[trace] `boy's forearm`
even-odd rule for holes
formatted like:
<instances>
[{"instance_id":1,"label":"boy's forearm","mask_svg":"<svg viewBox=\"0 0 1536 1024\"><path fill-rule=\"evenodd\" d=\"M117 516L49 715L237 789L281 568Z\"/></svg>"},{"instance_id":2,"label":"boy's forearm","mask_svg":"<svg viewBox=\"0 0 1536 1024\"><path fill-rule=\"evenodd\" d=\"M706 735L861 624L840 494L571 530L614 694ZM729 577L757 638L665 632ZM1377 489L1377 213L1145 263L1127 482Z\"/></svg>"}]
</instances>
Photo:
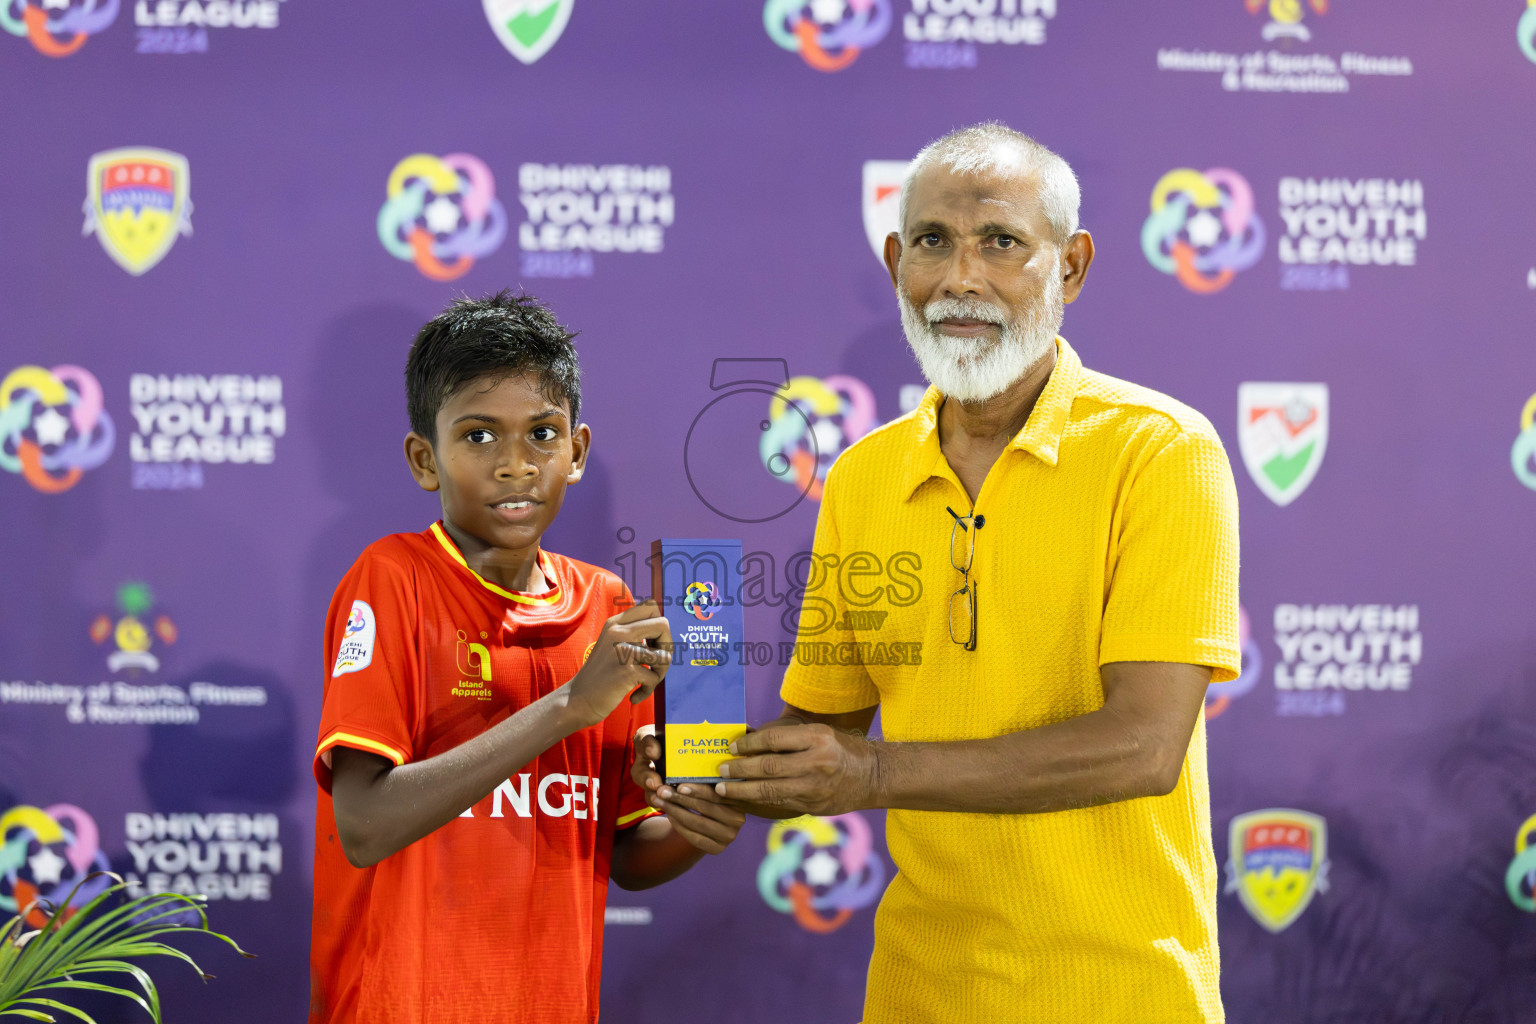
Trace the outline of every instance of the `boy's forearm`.
<instances>
[{"instance_id":1,"label":"boy's forearm","mask_svg":"<svg viewBox=\"0 0 1536 1024\"><path fill-rule=\"evenodd\" d=\"M422 761L392 767L381 758L343 747L333 748L333 799L339 835L348 859L358 867L373 865L449 822L490 793L519 768L585 725L567 708L568 687L564 685L467 742Z\"/></svg>"},{"instance_id":2,"label":"boy's forearm","mask_svg":"<svg viewBox=\"0 0 1536 1024\"><path fill-rule=\"evenodd\" d=\"M703 856L703 852L675 832L666 817L657 816L644 820L632 828L618 832L615 837L610 877L620 888L633 891L660 885L684 873Z\"/></svg>"}]
</instances>

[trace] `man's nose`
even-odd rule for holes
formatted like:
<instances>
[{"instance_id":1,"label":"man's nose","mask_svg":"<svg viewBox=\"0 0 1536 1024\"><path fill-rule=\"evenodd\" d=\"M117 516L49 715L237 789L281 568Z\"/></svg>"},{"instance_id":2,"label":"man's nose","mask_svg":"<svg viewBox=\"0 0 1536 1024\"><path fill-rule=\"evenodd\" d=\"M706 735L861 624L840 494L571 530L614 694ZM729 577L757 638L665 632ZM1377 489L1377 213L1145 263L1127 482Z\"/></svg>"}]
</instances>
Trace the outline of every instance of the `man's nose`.
<instances>
[{"instance_id":1,"label":"man's nose","mask_svg":"<svg viewBox=\"0 0 1536 1024\"><path fill-rule=\"evenodd\" d=\"M979 295L982 289L978 273L979 269L977 255L967 246L961 245L954 249L944 268L944 276L940 286L942 294L946 297L956 298Z\"/></svg>"}]
</instances>

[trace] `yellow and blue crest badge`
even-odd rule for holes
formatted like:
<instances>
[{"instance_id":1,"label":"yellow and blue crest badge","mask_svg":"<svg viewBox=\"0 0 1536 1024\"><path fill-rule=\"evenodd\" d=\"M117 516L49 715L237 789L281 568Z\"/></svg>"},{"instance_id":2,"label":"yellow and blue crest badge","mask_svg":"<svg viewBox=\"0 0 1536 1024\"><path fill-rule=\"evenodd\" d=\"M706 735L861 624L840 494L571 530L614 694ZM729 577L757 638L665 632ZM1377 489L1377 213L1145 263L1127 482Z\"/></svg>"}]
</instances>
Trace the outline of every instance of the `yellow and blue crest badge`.
<instances>
[{"instance_id":1,"label":"yellow and blue crest badge","mask_svg":"<svg viewBox=\"0 0 1536 1024\"><path fill-rule=\"evenodd\" d=\"M1318 892L1327 890L1326 823L1319 815L1291 809L1267 809L1237 815L1230 824L1227 893L1236 893L1252 917L1271 933L1279 933L1299 918Z\"/></svg>"},{"instance_id":2,"label":"yellow and blue crest badge","mask_svg":"<svg viewBox=\"0 0 1536 1024\"><path fill-rule=\"evenodd\" d=\"M153 267L165 256L179 235L190 235L192 206L189 195L189 163L184 155L146 147L132 147L97 153L91 157L88 169L88 194L85 204L84 235L96 234L108 255L133 276L141 275Z\"/></svg>"}]
</instances>

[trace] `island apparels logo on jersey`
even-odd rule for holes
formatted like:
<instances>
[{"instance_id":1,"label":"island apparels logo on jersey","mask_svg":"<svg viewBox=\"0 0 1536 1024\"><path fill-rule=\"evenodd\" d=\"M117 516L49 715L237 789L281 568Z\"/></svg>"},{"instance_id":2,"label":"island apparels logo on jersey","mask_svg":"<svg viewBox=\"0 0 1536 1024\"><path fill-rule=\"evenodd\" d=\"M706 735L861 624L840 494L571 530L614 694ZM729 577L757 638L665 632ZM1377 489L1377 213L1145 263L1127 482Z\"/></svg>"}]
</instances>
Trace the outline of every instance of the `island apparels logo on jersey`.
<instances>
[{"instance_id":1,"label":"island apparels logo on jersey","mask_svg":"<svg viewBox=\"0 0 1536 1024\"><path fill-rule=\"evenodd\" d=\"M179 236L192 234L189 162L185 156L170 151L146 147L129 147L97 153L90 158L83 235L96 234L105 252L127 272L138 277L157 265L168 253Z\"/></svg>"},{"instance_id":2,"label":"island apparels logo on jersey","mask_svg":"<svg viewBox=\"0 0 1536 1024\"><path fill-rule=\"evenodd\" d=\"M1238 273L1254 265L1262 254L1265 241L1264 224L1255 212L1253 194L1245 177L1229 168L1214 168L1203 171L1180 167L1162 176L1153 188L1150 213L1140 234L1143 252L1150 265L1177 280L1187 289L1198 294L1210 294L1226 288Z\"/></svg>"},{"instance_id":3,"label":"island apparels logo on jersey","mask_svg":"<svg viewBox=\"0 0 1536 1024\"><path fill-rule=\"evenodd\" d=\"M827 935L847 924L855 912L877 901L885 885L885 865L874 848L870 826L857 811L829 817L807 815L774 823L767 838L767 853L758 869L757 884L760 895L773 910L791 915L805 931Z\"/></svg>"},{"instance_id":4,"label":"island apparels logo on jersey","mask_svg":"<svg viewBox=\"0 0 1536 1024\"><path fill-rule=\"evenodd\" d=\"M910 161L870 160L863 164L861 200L864 227L868 241L877 259L883 265L885 245L888 235L900 230L900 204L906 177L910 168Z\"/></svg>"},{"instance_id":5,"label":"island apparels logo on jersey","mask_svg":"<svg viewBox=\"0 0 1536 1024\"><path fill-rule=\"evenodd\" d=\"M403 159L393 167L386 183L386 200L378 214L376 225L380 242L393 257L414 264L420 273L435 281L455 280L468 273L478 259L491 254L501 245L507 230L507 213L495 194L495 177L483 161L467 153L453 153L441 157L418 152Z\"/></svg>"},{"instance_id":6,"label":"island apparels logo on jersey","mask_svg":"<svg viewBox=\"0 0 1536 1024\"><path fill-rule=\"evenodd\" d=\"M1283 508L1293 502L1315 478L1325 455L1328 436L1328 387L1320 383L1291 383L1247 382L1238 385L1238 436L1243 462L1256 486L1272 501Z\"/></svg>"},{"instance_id":7,"label":"island apparels logo on jersey","mask_svg":"<svg viewBox=\"0 0 1536 1024\"><path fill-rule=\"evenodd\" d=\"M775 393L769 404L767 427L761 435L759 453L762 464L771 475L796 487L813 501L819 501L827 472L835 458L877 425L875 399L866 383L848 375L835 375L823 379L809 376L793 377Z\"/></svg>"},{"instance_id":8,"label":"island apparels logo on jersey","mask_svg":"<svg viewBox=\"0 0 1536 1024\"><path fill-rule=\"evenodd\" d=\"M576 0L483 0L484 12L498 39L511 54L524 64L533 64L548 52L560 37L569 21Z\"/></svg>"},{"instance_id":9,"label":"island apparels logo on jersey","mask_svg":"<svg viewBox=\"0 0 1536 1024\"><path fill-rule=\"evenodd\" d=\"M492 664L489 650L483 643L471 641L466 631L459 629L456 633L456 666L460 675L458 682L450 691L453 697L468 697L483 701L491 700L494 694L489 685L493 682ZM487 632L479 631L479 640L487 639Z\"/></svg>"},{"instance_id":10,"label":"island apparels logo on jersey","mask_svg":"<svg viewBox=\"0 0 1536 1024\"><path fill-rule=\"evenodd\" d=\"M1263 927L1274 934L1283 931L1300 917L1317 893L1328 891L1327 833L1325 820L1319 815L1293 809L1277 808L1239 814L1230 824L1226 894L1236 893L1245 909Z\"/></svg>"},{"instance_id":11,"label":"island apparels logo on jersey","mask_svg":"<svg viewBox=\"0 0 1536 1024\"><path fill-rule=\"evenodd\" d=\"M841 71L853 63L864 50L880 42L888 33L893 19L892 0L766 0L763 16L764 26L770 39L782 49L799 54L808 66L823 72Z\"/></svg>"},{"instance_id":12,"label":"island apparels logo on jersey","mask_svg":"<svg viewBox=\"0 0 1536 1024\"><path fill-rule=\"evenodd\" d=\"M74 4L68 0L4 0L0 5L0 28L13 35L27 39L39 54L56 58L69 56L80 50L89 38L107 28L115 21L120 9L120 0L83 0Z\"/></svg>"},{"instance_id":13,"label":"island apparels logo on jersey","mask_svg":"<svg viewBox=\"0 0 1536 1024\"><path fill-rule=\"evenodd\" d=\"M146 624L154 604L153 592L146 583L136 581L123 584L117 591L117 603L121 615L115 620L107 614L99 614L90 625L90 636L97 645L104 645L110 638L115 648L107 657L108 668L113 672L132 671L157 672L160 666L159 659L151 650L156 639L168 646L177 642L178 631L173 621L164 614L156 616L151 625Z\"/></svg>"}]
</instances>

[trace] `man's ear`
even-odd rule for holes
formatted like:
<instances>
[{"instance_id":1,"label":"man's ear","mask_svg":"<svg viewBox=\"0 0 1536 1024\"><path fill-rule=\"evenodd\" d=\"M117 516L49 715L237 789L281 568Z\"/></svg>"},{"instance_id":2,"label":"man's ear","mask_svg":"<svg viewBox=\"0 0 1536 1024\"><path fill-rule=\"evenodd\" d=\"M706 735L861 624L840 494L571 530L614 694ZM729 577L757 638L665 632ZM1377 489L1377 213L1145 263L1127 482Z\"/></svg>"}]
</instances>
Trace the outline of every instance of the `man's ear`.
<instances>
[{"instance_id":1,"label":"man's ear","mask_svg":"<svg viewBox=\"0 0 1536 1024\"><path fill-rule=\"evenodd\" d=\"M1063 297L1066 304L1075 301L1081 291L1086 276L1094 257L1094 245L1090 234L1085 230L1079 230L1071 236L1062 250L1061 267L1063 275Z\"/></svg>"},{"instance_id":2,"label":"man's ear","mask_svg":"<svg viewBox=\"0 0 1536 1024\"><path fill-rule=\"evenodd\" d=\"M572 467L566 478L567 485L579 482L583 475L591 444L591 434L589 426L580 422L572 432L572 446L573 452Z\"/></svg>"},{"instance_id":3,"label":"man's ear","mask_svg":"<svg viewBox=\"0 0 1536 1024\"><path fill-rule=\"evenodd\" d=\"M888 269L893 286L898 286L898 270L902 247L899 234L895 231L886 236L883 254L883 259Z\"/></svg>"},{"instance_id":4,"label":"man's ear","mask_svg":"<svg viewBox=\"0 0 1536 1024\"><path fill-rule=\"evenodd\" d=\"M435 450L431 442L413 430L406 437L404 443L404 451L412 476L424 491L433 492L438 490L440 485Z\"/></svg>"}]
</instances>

